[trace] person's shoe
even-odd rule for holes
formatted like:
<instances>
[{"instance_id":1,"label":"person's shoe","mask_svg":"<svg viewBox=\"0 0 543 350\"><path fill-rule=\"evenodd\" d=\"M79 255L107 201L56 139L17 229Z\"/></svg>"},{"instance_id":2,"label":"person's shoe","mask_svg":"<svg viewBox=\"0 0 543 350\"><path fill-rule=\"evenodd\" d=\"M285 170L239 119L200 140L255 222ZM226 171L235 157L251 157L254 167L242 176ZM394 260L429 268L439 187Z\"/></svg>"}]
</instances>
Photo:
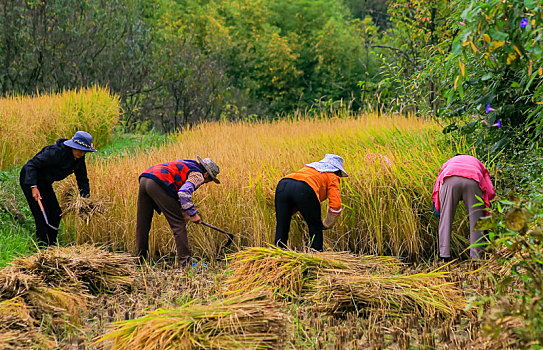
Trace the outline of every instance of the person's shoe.
<instances>
[{"instance_id":1,"label":"person's shoe","mask_svg":"<svg viewBox=\"0 0 543 350\"><path fill-rule=\"evenodd\" d=\"M206 263L202 263L198 264L198 262L194 262L193 264L192 262L192 267L195 268L199 267L197 266L203 267L207 267L207 264Z\"/></svg>"},{"instance_id":2,"label":"person's shoe","mask_svg":"<svg viewBox=\"0 0 543 350\"><path fill-rule=\"evenodd\" d=\"M441 262L447 263L453 260L451 257L441 257L440 255L439 260Z\"/></svg>"}]
</instances>

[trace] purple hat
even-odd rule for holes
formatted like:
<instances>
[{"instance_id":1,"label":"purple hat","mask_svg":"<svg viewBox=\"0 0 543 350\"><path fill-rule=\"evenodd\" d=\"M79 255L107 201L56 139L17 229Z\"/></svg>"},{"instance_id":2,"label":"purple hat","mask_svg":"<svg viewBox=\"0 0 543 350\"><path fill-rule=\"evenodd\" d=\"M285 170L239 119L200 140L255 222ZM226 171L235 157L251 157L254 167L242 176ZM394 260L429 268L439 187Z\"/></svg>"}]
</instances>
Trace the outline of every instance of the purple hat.
<instances>
[{"instance_id":1,"label":"purple hat","mask_svg":"<svg viewBox=\"0 0 543 350\"><path fill-rule=\"evenodd\" d=\"M88 152L93 152L97 151L93 146L93 137L88 133L84 131L77 131L73 137L73 138L64 142L65 145L72 148Z\"/></svg>"}]
</instances>

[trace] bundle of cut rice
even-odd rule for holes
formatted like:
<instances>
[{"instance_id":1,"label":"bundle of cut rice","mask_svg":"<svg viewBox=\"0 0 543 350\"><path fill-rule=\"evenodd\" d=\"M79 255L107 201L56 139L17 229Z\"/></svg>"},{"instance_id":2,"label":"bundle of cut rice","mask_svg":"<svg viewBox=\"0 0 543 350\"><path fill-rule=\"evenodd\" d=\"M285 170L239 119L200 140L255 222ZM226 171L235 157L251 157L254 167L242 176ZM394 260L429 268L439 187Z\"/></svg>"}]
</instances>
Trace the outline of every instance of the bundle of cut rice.
<instances>
[{"instance_id":1,"label":"bundle of cut rice","mask_svg":"<svg viewBox=\"0 0 543 350\"><path fill-rule=\"evenodd\" d=\"M13 261L12 266L28 274L34 275L45 281L49 286L59 286L83 284L91 293L110 292L120 289L130 289L135 271L135 258L127 254L117 253L111 253L92 245L85 244L66 247L51 247L27 258L19 258Z\"/></svg>"},{"instance_id":2,"label":"bundle of cut rice","mask_svg":"<svg viewBox=\"0 0 543 350\"><path fill-rule=\"evenodd\" d=\"M453 316L465 308L466 303L461 290L453 283L444 281L448 273L438 271L408 275L373 274L349 275L327 271L310 285L314 292L311 299L315 301L318 309L333 313L338 313L354 311L365 312L380 310L388 316L399 316L416 313L421 313L428 317L436 315L447 316Z\"/></svg>"},{"instance_id":3,"label":"bundle of cut rice","mask_svg":"<svg viewBox=\"0 0 543 350\"><path fill-rule=\"evenodd\" d=\"M84 221L88 224L91 218L96 214L101 215L107 212L111 207L111 202L107 199L95 196L86 198L80 196L75 180L62 182L57 189L62 209L62 214L64 215L72 213Z\"/></svg>"},{"instance_id":4,"label":"bundle of cut rice","mask_svg":"<svg viewBox=\"0 0 543 350\"><path fill-rule=\"evenodd\" d=\"M86 306L89 296L76 286L68 286L64 287L67 291L48 287L43 279L38 276L28 274L27 272L13 266L8 266L0 271L0 299L6 301L16 297L24 301L25 306L27 305L33 316L37 318L42 318L43 314L51 316L51 320L62 319L68 319L74 323L78 323L81 318L81 313L86 310Z\"/></svg>"},{"instance_id":5,"label":"bundle of cut rice","mask_svg":"<svg viewBox=\"0 0 543 350\"><path fill-rule=\"evenodd\" d=\"M192 301L178 308L166 310L160 309L150 312L142 318L124 321L117 323L116 329L102 337L98 342L113 340L111 349L116 350L131 349L149 350L176 349L275 349L282 348L284 344L285 318L278 304L267 298L267 294L260 291L232 297L207 304L202 304Z\"/></svg>"},{"instance_id":6,"label":"bundle of cut rice","mask_svg":"<svg viewBox=\"0 0 543 350\"><path fill-rule=\"evenodd\" d=\"M76 197L71 197L71 200L63 202L63 209L62 214L64 215L69 213L73 213L88 224L91 218L95 215L100 215L105 213L109 210L111 206L111 202L105 199L92 197L93 198L86 198L78 196Z\"/></svg>"},{"instance_id":7,"label":"bundle of cut rice","mask_svg":"<svg viewBox=\"0 0 543 350\"><path fill-rule=\"evenodd\" d=\"M229 292L242 292L263 286L270 287L277 293L281 295L300 296L307 282L316 279L324 270L335 271L348 274L366 273L370 271L384 271L391 272L396 271L403 265L398 258L382 256L358 256L345 252L314 252L305 253L281 249L274 246L267 247L252 247L236 253L229 256L230 265L235 272L227 282Z\"/></svg>"},{"instance_id":8,"label":"bundle of cut rice","mask_svg":"<svg viewBox=\"0 0 543 350\"><path fill-rule=\"evenodd\" d=\"M54 342L38 331L37 325L37 321L30 315L30 311L22 298L18 297L0 302L0 348L8 350L23 349L51 349L55 346Z\"/></svg>"},{"instance_id":9,"label":"bundle of cut rice","mask_svg":"<svg viewBox=\"0 0 543 350\"><path fill-rule=\"evenodd\" d=\"M29 290L37 287L43 285L43 282L37 277L12 266L8 266L0 270L0 299L10 299L21 295L25 295Z\"/></svg>"}]
</instances>

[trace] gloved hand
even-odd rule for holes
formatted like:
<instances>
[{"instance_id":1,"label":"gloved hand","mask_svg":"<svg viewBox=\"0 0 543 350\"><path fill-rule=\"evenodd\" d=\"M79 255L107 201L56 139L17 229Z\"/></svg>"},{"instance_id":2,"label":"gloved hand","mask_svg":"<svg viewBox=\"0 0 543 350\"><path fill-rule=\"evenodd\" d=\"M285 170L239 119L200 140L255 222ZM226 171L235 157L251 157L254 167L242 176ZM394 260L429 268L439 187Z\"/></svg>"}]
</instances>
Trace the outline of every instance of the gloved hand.
<instances>
[{"instance_id":1,"label":"gloved hand","mask_svg":"<svg viewBox=\"0 0 543 350\"><path fill-rule=\"evenodd\" d=\"M323 226L327 229L331 228L336 223L337 219L338 216L331 214L333 213L328 212L326 217L323 222Z\"/></svg>"}]
</instances>

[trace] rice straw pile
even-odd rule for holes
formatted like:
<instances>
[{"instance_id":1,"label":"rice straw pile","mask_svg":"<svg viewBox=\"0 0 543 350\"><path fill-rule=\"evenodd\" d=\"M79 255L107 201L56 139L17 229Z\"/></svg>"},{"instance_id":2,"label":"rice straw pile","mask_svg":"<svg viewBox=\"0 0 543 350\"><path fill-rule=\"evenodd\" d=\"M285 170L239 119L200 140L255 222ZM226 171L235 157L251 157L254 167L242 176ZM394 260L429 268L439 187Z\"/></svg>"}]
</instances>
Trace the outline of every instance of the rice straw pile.
<instances>
[{"instance_id":1,"label":"rice straw pile","mask_svg":"<svg viewBox=\"0 0 543 350\"><path fill-rule=\"evenodd\" d=\"M76 289L63 290L56 288L50 288L45 285L44 281L36 276L29 275L15 268L8 266L0 271L0 321L0 349L54 349L54 343L46 336L39 332L38 326L46 322L56 330L64 331L80 324L82 319L82 315L86 312L89 296Z\"/></svg>"},{"instance_id":2,"label":"rice straw pile","mask_svg":"<svg viewBox=\"0 0 543 350\"><path fill-rule=\"evenodd\" d=\"M52 327L54 332L64 332L72 327L79 327L83 316L87 311L88 302L92 298L87 292L97 293L103 291L112 291L131 288L135 271L135 258L125 254L113 254L91 245L83 245L68 247L51 247L27 258L18 258L8 266L0 270L0 332L0 349L54 348L55 344L47 337L40 333L38 327L44 323Z\"/></svg>"},{"instance_id":3,"label":"rice straw pile","mask_svg":"<svg viewBox=\"0 0 543 350\"><path fill-rule=\"evenodd\" d=\"M256 291L249 294L241 295L208 304L202 304L192 301L178 308L165 310L161 309L150 312L142 318L118 322L115 329L97 341L113 340L112 350L134 349L145 350L178 349L275 349L283 347L286 319L278 304L270 300L263 291Z\"/></svg>"},{"instance_id":4,"label":"rice straw pile","mask_svg":"<svg viewBox=\"0 0 543 350\"><path fill-rule=\"evenodd\" d=\"M68 317L72 323L78 323L82 312L86 310L86 306L89 296L84 293L77 285L64 286L64 289L54 288L49 288L43 279L37 276L26 273L26 272L12 266L8 266L0 271L0 299L6 301L14 298L18 298L19 302L30 308L33 316L39 319L45 314L51 315L54 322L57 317Z\"/></svg>"},{"instance_id":5,"label":"rice straw pile","mask_svg":"<svg viewBox=\"0 0 543 350\"><path fill-rule=\"evenodd\" d=\"M358 256L345 252L336 252L306 253L280 249L274 246L267 247L252 247L233 254L229 256L230 266L234 269L234 273L227 283L229 291L237 293L247 291L259 287L271 287L275 293L286 296L300 296L309 281L316 279L324 270L339 271L346 273L360 273L379 270L391 272L399 270L403 265L398 258L383 256Z\"/></svg>"},{"instance_id":6,"label":"rice straw pile","mask_svg":"<svg viewBox=\"0 0 543 350\"><path fill-rule=\"evenodd\" d=\"M130 289L135 271L135 258L127 254L111 253L89 244L66 247L51 247L27 258L19 258L13 261L11 265L16 268L29 274L37 276L49 285L55 286L75 284L83 284L91 293L112 292L121 289Z\"/></svg>"},{"instance_id":7,"label":"rice straw pile","mask_svg":"<svg viewBox=\"0 0 543 350\"><path fill-rule=\"evenodd\" d=\"M317 303L317 309L332 313L340 313L354 311L361 313L378 310L389 316L400 316L419 313L429 317L437 315L444 316L454 316L458 311L463 309L466 305L462 292L455 284L444 280L448 273L435 271L427 273L420 273L409 275L379 275L371 274L351 275L332 273L328 272L321 276L312 286L316 293L310 298Z\"/></svg>"},{"instance_id":8,"label":"rice straw pile","mask_svg":"<svg viewBox=\"0 0 543 350\"><path fill-rule=\"evenodd\" d=\"M437 271L407 275L400 273L400 269L405 267L397 258L381 256L358 256L344 252L303 253L280 249L272 246L265 248L250 248L231 255L230 260L234 273L227 281L227 294L236 294L246 292L252 288L261 287L271 289L276 297L305 297L315 303L317 309L332 313L339 313L347 311L370 311L381 310L388 316L398 316L414 313L419 313L430 316L437 315L452 316L464 308L466 304L461 290L453 283L444 280L450 273Z\"/></svg>"},{"instance_id":9,"label":"rice straw pile","mask_svg":"<svg viewBox=\"0 0 543 350\"><path fill-rule=\"evenodd\" d=\"M50 349L54 347L55 343L43 335L39 333L39 329L36 327L37 323L35 319L30 315L30 311L22 298L18 297L0 302L0 348L8 350L14 349Z\"/></svg>"}]
</instances>

